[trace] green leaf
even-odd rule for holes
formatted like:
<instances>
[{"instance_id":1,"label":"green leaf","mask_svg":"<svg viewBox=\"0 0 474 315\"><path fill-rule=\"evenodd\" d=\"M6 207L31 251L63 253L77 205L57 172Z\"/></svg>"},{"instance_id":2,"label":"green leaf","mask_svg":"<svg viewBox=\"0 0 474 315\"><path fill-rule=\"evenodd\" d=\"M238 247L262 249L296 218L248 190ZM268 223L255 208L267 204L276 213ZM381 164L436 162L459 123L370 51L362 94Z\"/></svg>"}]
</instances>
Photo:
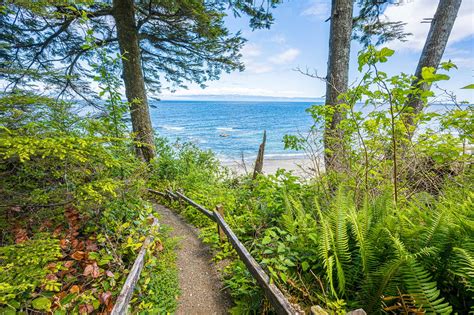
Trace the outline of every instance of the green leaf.
<instances>
[{"instance_id":1,"label":"green leaf","mask_svg":"<svg viewBox=\"0 0 474 315\"><path fill-rule=\"evenodd\" d=\"M307 271L310 267L309 263L306 261L305 261L301 264L303 271Z\"/></svg>"},{"instance_id":2,"label":"green leaf","mask_svg":"<svg viewBox=\"0 0 474 315\"><path fill-rule=\"evenodd\" d=\"M32 305L34 309L39 310L49 311L51 306L51 302L48 298L44 297L39 297L32 301Z\"/></svg>"},{"instance_id":3,"label":"green leaf","mask_svg":"<svg viewBox=\"0 0 474 315\"><path fill-rule=\"evenodd\" d=\"M266 245L270 243L271 241L270 235L269 237L268 235L266 236L262 239L262 245Z\"/></svg>"},{"instance_id":4,"label":"green leaf","mask_svg":"<svg viewBox=\"0 0 474 315\"><path fill-rule=\"evenodd\" d=\"M469 85L462 87L462 89L474 89L474 84L469 84Z\"/></svg>"},{"instance_id":5,"label":"green leaf","mask_svg":"<svg viewBox=\"0 0 474 315\"><path fill-rule=\"evenodd\" d=\"M434 76L435 68L431 67L424 67L422 70L422 78L425 80L430 80L434 78Z\"/></svg>"}]
</instances>

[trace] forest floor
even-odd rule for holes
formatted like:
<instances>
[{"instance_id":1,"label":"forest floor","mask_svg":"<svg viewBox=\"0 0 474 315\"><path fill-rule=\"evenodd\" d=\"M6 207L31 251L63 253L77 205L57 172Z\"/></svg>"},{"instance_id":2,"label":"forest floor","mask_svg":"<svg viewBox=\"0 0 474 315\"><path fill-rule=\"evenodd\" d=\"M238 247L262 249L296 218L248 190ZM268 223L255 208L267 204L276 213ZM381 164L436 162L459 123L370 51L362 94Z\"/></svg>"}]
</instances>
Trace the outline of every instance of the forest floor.
<instances>
[{"instance_id":1,"label":"forest floor","mask_svg":"<svg viewBox=\"0 0 474 315\"><path fill-rule=\"evenodd\" d=\"M181 293L176 314L227 314L232 303L229 295L224 289L216 268L213 262L209 247L203 244L198 237L198 230L188 224L174 212L167 208L161 205L156 205L155 209L160 215L160 222L169 226L172 228L170 236L178 238L179 242L177 253L177 265L179 273L179 282Z\"/></svg>"}]
</instances>

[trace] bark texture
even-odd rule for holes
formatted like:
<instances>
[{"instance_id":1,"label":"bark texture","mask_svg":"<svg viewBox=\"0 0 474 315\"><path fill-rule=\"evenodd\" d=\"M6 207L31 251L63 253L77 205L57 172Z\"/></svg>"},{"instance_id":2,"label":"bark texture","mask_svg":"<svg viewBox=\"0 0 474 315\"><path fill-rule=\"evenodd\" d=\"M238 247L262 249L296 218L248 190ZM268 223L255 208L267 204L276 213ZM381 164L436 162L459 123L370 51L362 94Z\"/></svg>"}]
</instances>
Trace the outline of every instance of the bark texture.
<instances>
[{"instance_id":1,"label":"bark texture","mask_svg":"<svg viewBox=\"0 0 474 315\"><path fill-rule=\"evenodd\" d=\"M125 86L126 96L130 104L132 126L135 138L140 144L136 145L136 152L138 157L148 162L155 157L155 149L153 131L150 117L145 85L143 73L141 65L141 58L138 33L136 25L134 4L133 0L113 0L113 14L116 24L118 40L121 54L126 58L122 60L123 66L123 78Z\"/></svg>"},{"instance_id":2,"label":"bark texture","mask_svg":"<svg viewBox=\"0 0 474 315\"><path fill-rule=\"evenodd\" d=\"M263 135L263 139L261 145L260 143L258 154L256 160L254 169L253 178L255 180L258 174L262 174L263 172L263 167L264 155L266 140L266 130L265 130Z\"/></svg>"},{"instance_id":3,"label":"bark texture","mask_svg":"<svg viewBox=\"0 0 474 315\"><path fill-rule=\"evenodd\" d=\"M337 99L339 95L346 92L348 87L350 48L353 18L353 0L332 0L329 46L329 53L327 73L326 94L326 99L325 104L336 107L341 101ZM344 116L344 112L340 110L336 110L332 116L332 120L327 122L325 128L324 140L325 152L325 165L327 171L341 171L345 169L344 147L342 139L344 135L339 125Z\"/></svg>"},{"instance_id":4,"label":"bark texture","mask_svg":"<svg viewBox=\"0 0 474 315\"><path fill-rule=\"evenodd\" d=\"M419 81L422 77L422 71L424 67L429 67L438 68L445 50L448 40L459 10L462 0L440 0L436 12L432 21L428 35L421 55L415 73L416 78L412 85L414 87L418 86L423 90L429 90L431 86L425 83L419 86ZM412 95L409 99L407 104L412 110L413 115L408 115L408 125L414 127L413 116L419 113L423 110L423 101L418 97Z\"/></svg>"}]
</instances>

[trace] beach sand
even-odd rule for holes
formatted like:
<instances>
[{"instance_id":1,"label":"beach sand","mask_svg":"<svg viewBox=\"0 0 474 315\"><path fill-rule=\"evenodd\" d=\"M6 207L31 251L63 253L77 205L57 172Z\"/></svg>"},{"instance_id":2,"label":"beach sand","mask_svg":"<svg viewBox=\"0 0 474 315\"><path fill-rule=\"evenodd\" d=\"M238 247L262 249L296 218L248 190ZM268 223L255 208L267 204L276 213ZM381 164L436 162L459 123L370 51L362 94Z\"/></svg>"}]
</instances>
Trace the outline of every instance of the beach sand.
<instances>
[{"instance_id":1,"label":"beach sand","mask_svg":"<svg viewBox=\"0 0 474 315\"><path fill-rule=\"evenodd\" d=\"M266 174L275 174L278 169L284 169L288 171L292 171L294 175L305 178L312 177L315 173L313 164L309 158L290 158L286 159L264 159L263 166L263 172ZM245 167L243 162L235 160L236 161L221 161L222 165L227 167L239 175L248 174L253 174L254 161L245 161Z\"/></svg>"}]
</instances>

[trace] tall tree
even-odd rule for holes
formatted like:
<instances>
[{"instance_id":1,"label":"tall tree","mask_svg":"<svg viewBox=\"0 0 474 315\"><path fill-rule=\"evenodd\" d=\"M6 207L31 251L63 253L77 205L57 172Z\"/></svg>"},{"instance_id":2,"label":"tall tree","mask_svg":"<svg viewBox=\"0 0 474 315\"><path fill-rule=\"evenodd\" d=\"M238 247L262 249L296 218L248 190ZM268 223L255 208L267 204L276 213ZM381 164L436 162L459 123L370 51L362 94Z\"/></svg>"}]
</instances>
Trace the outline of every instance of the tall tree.
<instances>
[{"instance_id":1,"label":"tall tree","mask_svg":"<svg viewBox=\"0 0 474 315\"><path fill-rule=\"evenodd\" d=\"M345 93L348 87L350 48L351 37L353 25L353 0L332 0L330 29L329 52L326 82L326 97L325 104L334 107L334 112L331 118L326 122L324 138L325 158L326 170L341 171L344 167L343 132L339 125L344 116L344 112L338 105L343 101L337 98L341 93Z\"/></svg>"},{"instance_id":2,"label":"tall tree","mask_svg":"<svg viewBox=\"0 0 474 315\"><path fill-rule=\"evenodd\" d=\"M117 34L120 51L123 57L123 78L127 98L130 105L133 131L136 135L136 141L146 145L136 146L137 155L147 161L149 161L155 156L154 147L153 130L150 117L144 79L141 64L141 54L137 26L135 18L135 9L133 0L113 0L113 15L117 29Z\"/></svg>"},{"instance_id":3,"label":"tall tree","mask_svg":"<svg viewBox=\"0 0 474 315\"><path fill-rule=\"evenodd\" d=\"M345 115L345 111L338 105L344 102L338 95L347 91L348 85L351 38L355 39L367 46L376 40L376 45L396 39L403 40L410 34L403 32L404 23L398 22L381 20L380 17L386 7L391 4L391 0L360 0L356 2L359 9L358 14L354 15L354 0L332 0L330 22L329 53L326 80L326 98L325 105L333 107L333 112L325 127L324 141L325 155L324 153L326 171L343 171L346 167L344 153L343 131L339 126Z\"/></svg>"},{"instance_id":4,"label":"tall tree","mask_svg":"<svg viewBox=\"0 0 474 315\"><path fill-rule=\"evenodd\" d=\"M416 78L412 84L413 89L420 89L426 91L430 90L431 86L426 83L419 84L422 77L423 68L430 67L437 69L441 61L443 55L451 32L457 16L462 0L440 0L435 14L432 20L429 32L421 55L414 75ZM420 95L420 93L415 93L408 98L407 107L411 109L409 114L407 116L407 123L411 130L409 135L412 136L415 126L414 116L422 111L424 106L423 100L414 95Z\"/></svg>"},{"instance_id":5,"label":"tall tree","mask_svg":"<svg viewBox=\"0 0 474 315\"><path fill-rule=\"evenodd\" d=\"M229 8L238 16L242 13L251 16L250 25L254 28L269 27L273 20L269 10L275 7L281 0L268 0L257 3L246 0L218 0L214 1L194 0L151 0L145 1L116 0L112 1L78 1L71 3L60 1L16 2L0 8L0 78L10 82L6 89L11 91L39 81L48 83L48 88L57 87L59 96L76 95L90 101L88 83L93 74L88 64L98 57L95 47L102 47L111 53L119 51L123 54L123 77L127 97L130 102L133 129L138 141L145 145L137 145L137 154L147 161L154 157L152 128L148 111L147 92L158 92L166 81L171 88L184 87L191 81L203 86L206 81L218 79L221 73L243 69L240 51L245 41L240 33L232 34L225 26L223 20Z\"/></svg>"}]
</instances>

